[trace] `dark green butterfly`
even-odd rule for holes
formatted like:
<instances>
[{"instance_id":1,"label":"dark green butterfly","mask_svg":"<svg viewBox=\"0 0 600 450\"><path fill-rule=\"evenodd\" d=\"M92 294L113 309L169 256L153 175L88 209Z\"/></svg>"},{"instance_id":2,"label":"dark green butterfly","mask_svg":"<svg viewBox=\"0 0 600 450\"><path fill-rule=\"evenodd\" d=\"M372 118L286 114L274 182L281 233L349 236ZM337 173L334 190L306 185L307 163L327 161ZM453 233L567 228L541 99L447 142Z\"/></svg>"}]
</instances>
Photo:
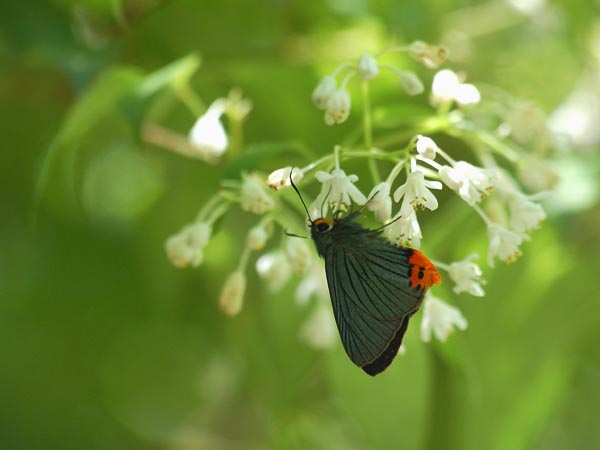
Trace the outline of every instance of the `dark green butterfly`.
<instances>
[{"instance_id":1,"label":"dark green butterfly","mask_svg":"<svg viewBox=\"0 0 600 450\"><path fill-rule=\"evenodd\" d=\"M382 229L371 230L354 221L362 212L356 211L342 218L335 214L333 219L319 218L313 221L309 216L311 235L319 254L325 261L326 275L335 318L344 348L353 363L372 376L379 374L389 366L399 350L411 316L419 309L427 289L433 285L441 283L441 278L435 267L420 251L392 244L381 235ZM299 191L290 179L299 196Z\"/></svg>"}]
</instances>

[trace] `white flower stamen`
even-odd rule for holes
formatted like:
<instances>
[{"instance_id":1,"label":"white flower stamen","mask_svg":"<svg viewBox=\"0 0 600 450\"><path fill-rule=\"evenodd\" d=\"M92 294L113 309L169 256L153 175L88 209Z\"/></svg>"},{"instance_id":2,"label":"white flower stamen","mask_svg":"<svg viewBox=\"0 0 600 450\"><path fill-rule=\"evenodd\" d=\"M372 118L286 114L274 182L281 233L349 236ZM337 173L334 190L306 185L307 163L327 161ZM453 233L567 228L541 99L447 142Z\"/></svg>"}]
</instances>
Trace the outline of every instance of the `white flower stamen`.
<instances>
[{"instance_id":1,"label":"white flower stamen","mask_svg":"<svg viewBox=\"0 0 600 450\"><path fill-rule=\"evenodd\" d=\"M334 211L342 210L346 211L352 201L359 205L363 205L367 199L354 184L358 180L358 176L354 174L348 175L341 169L337 168L330 173L319 171L315 174L315 178L323 185L320 193L311 206L311 210L320 214L320 208L324 206L324 214L326 214L328 206Z\"/></svg>"},{"instance_id":2,"label":"white flower stamen","mask_svg":"<svg viewBox=\"0 0 600 450\"><path fill-rule=\"evenodd\" d=\"M404 203L408 203L414 208L420 207L429 209L433 211L438 208L438 202L436 198L430 190L431 189L442 190L442 184L437 181L430 181L425 179L424 174L421 170L414 170L407 178L406 182L395 190L394 195L394 201L398 202L404 197L403 208L404 210Z\"/></svg>"},{"instance_id":3,"label":"white flower stamen","mask_svg":"<svg viewBox=\"0 0 600 450\"><path fill-rule=\"evenodd\" d=\"M464 161L459 161L453 167L447 166L442 166L439 171L440 176L443 182L451 189L458 192L462 199L472 206L481 201L487 195L491 193L498 179L498 171L491 169L483 169L472 165Z\"/></svg>"},{"instance_id":4,"label":"white flower stamen","mask_svg":"<svg viewBox=\"0 0 600 450\"><path fill-rule=\"evenodd\" d=\"M494 258L497 257L501 260L510 263L514 262L522 253L519 248L523 241L530 238L527 234L510 230L501 226L490 222L488 225L488 233L489 243L488 256L487 260L490 267L494 267Z\"/></svg>"}]
</instances>

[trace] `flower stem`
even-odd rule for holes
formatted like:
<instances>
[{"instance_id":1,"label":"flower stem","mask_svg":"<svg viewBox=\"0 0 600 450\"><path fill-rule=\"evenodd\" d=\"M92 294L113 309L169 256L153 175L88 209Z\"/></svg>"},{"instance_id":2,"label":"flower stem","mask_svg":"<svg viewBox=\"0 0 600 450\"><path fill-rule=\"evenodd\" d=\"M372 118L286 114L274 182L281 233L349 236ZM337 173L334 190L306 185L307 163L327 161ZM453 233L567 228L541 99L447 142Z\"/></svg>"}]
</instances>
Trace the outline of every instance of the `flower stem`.
<instances>
[{"instance_id":1,"label":"flower stem","mask_svg":"<svg viewBox=\"0 0 600 450\"><path fill-rule=\"evenodd\" d=\"M370 101L369 90L369 85L367 80L362 80L361 84L363 101L363 107L364 111L363 116L363 126L364 142L365 148L369 151L373 148L372 121ZM375 185L381 182L381 177L375 159L371 158L368 158L368 166Z\"/></svg>"},{"instance_id":2,"label":"flower stem","mask_svg":"<svg viewBox=\"0 0 600 450\"><path fill-rule=\"evenodd\" d=\"M188 83L184 83L180 85L174 90L177 96L187 107L194 117L198 118L206 111L206 107L194 90L190 87Z\"/></svg>"},{"instance_id":3,"label":"flower stem","mask_svg":"<svg viewBox=\"0 0 600 450\"><path fill-rule=\"evenodd\" d=\"M454 449L464 448L465 424L464 412L467 401L466 396L466 381L464 371L449 359L448 355L442 355L440 345L433 344L428 346L430 350L430 358L432 371L429 410L430 414L429 427L424 448L427 450Z\"/></svg>"}]
</instances>

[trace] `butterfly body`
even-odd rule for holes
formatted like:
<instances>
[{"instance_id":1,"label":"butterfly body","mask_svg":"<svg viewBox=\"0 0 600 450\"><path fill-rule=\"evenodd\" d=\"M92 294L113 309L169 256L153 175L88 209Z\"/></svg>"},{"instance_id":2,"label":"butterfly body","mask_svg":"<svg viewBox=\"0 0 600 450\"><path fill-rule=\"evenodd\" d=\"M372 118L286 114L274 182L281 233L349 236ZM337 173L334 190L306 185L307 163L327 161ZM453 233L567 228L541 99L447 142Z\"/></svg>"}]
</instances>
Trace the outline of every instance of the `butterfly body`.
<instances>
[{"instance_id":1,"label":"butterfly body","mask_svg":"<svg viewBox=\"0 0 600 450\"><path fill-rule=\"evenodd\" d=\"M361 213L355 212L340 219L319 218L311 222L311 236L316 246L318 254L325 260L326 275L335 318L345 351L354 363L373 376L385 370L396 356L411 316L418 310L429 287L440 283L441 279L434 265L419 251L411 248L393 245L381 235L381 230L371 230L354 221Z\"/></svg>"}]
</instances>

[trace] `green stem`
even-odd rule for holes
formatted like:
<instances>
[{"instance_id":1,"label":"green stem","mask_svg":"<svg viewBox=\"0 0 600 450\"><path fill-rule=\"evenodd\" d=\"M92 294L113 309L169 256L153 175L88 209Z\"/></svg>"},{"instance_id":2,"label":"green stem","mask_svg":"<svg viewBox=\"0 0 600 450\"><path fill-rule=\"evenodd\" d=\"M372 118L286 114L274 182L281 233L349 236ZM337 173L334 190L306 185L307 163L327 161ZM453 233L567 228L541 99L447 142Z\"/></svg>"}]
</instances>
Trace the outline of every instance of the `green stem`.
<instances>
[{"instance_id":1,"label":"green stem","mask_svg":"<svg viewBox=\"0 0 600 450\"><path fill-rule=\"evenodd\" d=\"M242 121L237 119L230 116L229 119L229 125L231 138L227 154L229 159L234 159L241 151L243 147L244 135L243 125Z\"/></svg>"},{"instance_id":2,"label":"green stem","mask_svg":"<svg viewBox=\"0 0 600 450\"><path fill-rule=\"evenodd\" d=\"M426 434L425 450L456 450L464 448L466 423L465 422L465 406L467 402L466 381L463 370L442 354L440 346L435 342L428 346L432 371L429 409L430 415L429 424L430 428Z\"/></svg>"},{"instance_id":3,"label":"green stem","mask_svg":"<svg viewBox=\"0 0 600 450\"><path fill-rule=\"evenodd\" d=\"M372 120L369 91L369 85L367 80L362 80L361 86L362 88L363 106L364 110L363 117L363 124L364 142L365 148L369 151L373 148L372 125ZM368 165L374 184L377 184L381 182L381 177L375 159L371 158L368 158Z\"/></svg>"},{"instance_id":4,"label":"green stem","mask_svg":"<svg viewBox=\"0 0 600 450\"><path fill-rule=\"evenodd\" d=\"M184 83L179 85L175 91L177 96L187 107L190 111L194 117L199 118L206 111L206 107L200 99L194 90L190 87L188 83Z\"/></svg>"}]
</instances>

